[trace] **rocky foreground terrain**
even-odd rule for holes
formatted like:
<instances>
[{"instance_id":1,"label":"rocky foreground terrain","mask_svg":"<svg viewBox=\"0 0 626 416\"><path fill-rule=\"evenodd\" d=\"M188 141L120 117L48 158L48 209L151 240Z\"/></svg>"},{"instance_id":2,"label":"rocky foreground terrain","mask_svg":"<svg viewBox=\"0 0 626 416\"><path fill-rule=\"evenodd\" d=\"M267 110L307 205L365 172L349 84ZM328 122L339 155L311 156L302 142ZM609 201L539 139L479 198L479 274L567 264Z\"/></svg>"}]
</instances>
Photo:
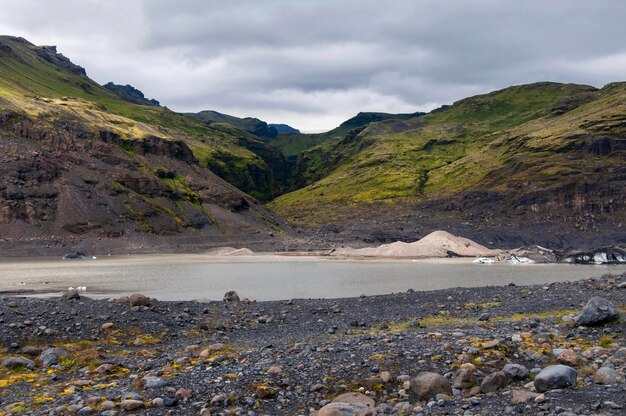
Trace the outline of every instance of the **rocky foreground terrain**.
<instances>
[{"instance_id":1,"label":"rocky foreground terrain","mask_svg":"<svg viewBox=\"0 0 626 416\"><path fill-rule=\"evenodd\" d=\"M363 415L386 414L409 415L623 415L626 411L626 344L625 339L626 275L543 286L508 286L407 293L336 300L293 300L278 302L253 302L228 292L223 302L162 302L139 295L110 301L94 300L70 292L60 299L0 298L0 415L130 414L151 415Z\"/></svg>"}]
</instances>

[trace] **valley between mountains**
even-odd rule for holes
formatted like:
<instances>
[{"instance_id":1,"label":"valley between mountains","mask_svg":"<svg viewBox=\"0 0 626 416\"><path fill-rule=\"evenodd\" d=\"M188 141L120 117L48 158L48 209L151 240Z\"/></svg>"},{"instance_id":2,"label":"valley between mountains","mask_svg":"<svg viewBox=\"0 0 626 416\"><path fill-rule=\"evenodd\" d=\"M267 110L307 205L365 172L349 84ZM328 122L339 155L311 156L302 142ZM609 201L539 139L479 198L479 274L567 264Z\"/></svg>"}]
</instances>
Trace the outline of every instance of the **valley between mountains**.
<instances>
[{"instance_id":1,"label":"valley between mountains","mask_svg":"<svg viewBox=\"0 0 626 416\"><path fill-rule=\"evenodd\" d=\"M87 77L87 72L50 46L36 46L21 38L2 36L0 46L0 246L10 254L61 252L69 247L112 252L141 251L193 251L220 245L244 246L262 250L323 248L341 245L360 246L418 239L436 229L446 230L496 248L536 244L559 248L585 248L626 243L623 227L626 221L626 83L618 82L601 87L545 82L511 87L458 101L425 114L361 113L327 133L305 134L285 124L268 124L256 118L239 118L208 110L191 114L176 113L129 85L99 84Z\"/></svg>"}]
</instances>

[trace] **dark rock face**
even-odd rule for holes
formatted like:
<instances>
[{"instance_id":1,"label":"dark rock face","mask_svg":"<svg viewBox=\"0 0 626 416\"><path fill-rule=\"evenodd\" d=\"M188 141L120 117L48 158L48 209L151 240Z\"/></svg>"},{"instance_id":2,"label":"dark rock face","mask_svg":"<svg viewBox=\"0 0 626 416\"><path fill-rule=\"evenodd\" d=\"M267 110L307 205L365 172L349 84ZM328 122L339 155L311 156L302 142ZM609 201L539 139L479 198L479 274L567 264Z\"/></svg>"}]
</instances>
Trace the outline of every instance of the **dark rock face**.
<instances>
[{"instance_id":1,"label":"dark rock face","mask_svg":"<svg viewBox=\"0 0 626 416\"><path fill-rule=\"evenodd\" d=\"M149 99L144 96L144 93L130 85L120 85L110 82L102 86L112 92L126 101L132 103L141 105L158 106L160 105L159 101L153 99Z\"/></svg>"},{"instance_id":2,"label":"dark rock face","mask_svg":"<svg viewBox=\"0 0 626 416\"><path fill-rule=\"evenodd\" d=\"M35 120L14 112L0 112L0 234L5 244L44 238L60 241L77 236L92 238L112 238L142 234L165 236L174 235L202 235L203 239L234 235L249 236L255 233L265 235L271 230L272 214L254 200L221 179L205 167L199 166L190 148L182 140L166 140L155 136L127 139L109 131L92 131L81 125L65 120L57 120L52 125L44 120ZM256 204L255 211L249 209ZM224 223L218 227L218 220Z\"/></svg>"},{"instance_id":3,"label":"dark rock face","mask_svg":"<svg viewBox=\"0 0 626 416\"><path fill-rule=\"evenodd\" d=\"M620 315L614 304L605 298L596 296L596 297L591 298L575 321L576 326L597 326L619 319Z\"/></svg>"},{"instance_id":4,"label":"dark rock face","mask_svg":"<svg viewBox=\"0 0 626 416\"><path fill-rule=\"evenodd\" d=\"M76 75L86 77L86 72L84 68L71 62L68 58L61 54L57 52L56 46L42 46L38 48L37 47L36 52L39 57L57 66L62 69L66 70Z\"/></svg>"}]
</instances>

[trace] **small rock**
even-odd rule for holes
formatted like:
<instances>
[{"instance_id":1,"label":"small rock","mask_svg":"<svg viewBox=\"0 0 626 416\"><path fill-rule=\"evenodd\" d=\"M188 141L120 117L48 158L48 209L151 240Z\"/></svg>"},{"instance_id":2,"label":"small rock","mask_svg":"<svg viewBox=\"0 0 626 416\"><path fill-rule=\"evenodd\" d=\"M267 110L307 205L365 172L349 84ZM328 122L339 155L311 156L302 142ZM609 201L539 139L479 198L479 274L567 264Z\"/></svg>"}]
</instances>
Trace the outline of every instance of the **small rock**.
<instances>
[{"instance_id":1,"label":"small rock","mask_svg":"<svg viewBox=\"0 0 626 416\"><path fill-rule=\"evenodd\" d=\"M175 396L178 399L182 400L186 400L190 399L193 395L193 394L192 390L183 388L181 388L176 391Z\"/></svg>"},{"instance_id":2,"label":"small rock","mask_svg":"<svg viewBox=\"0 0 626 416\"><path fill-rule=\"evenodd\" d=\"M128 399L124 399L126 400L122 400L120 405L122 409L127 411L131 411L143 408L144 406L144 402L140 400Z\"/></svg>"},{"instance_id":3,"label":"small rock","mask_svg":"<svg viewBox=\"0 0 626 416\"><path fill-rule=\"evenodd\" d=\"M361 404L365 405L369 407L375 407L375 401L371 398L363 394L359 393L345 393L333 399L331 403L338 403Z\"/></svg>"},{"instance_id":4,"label":"small rock","mask_svg":"<svg viewBox=\"0 0 626 416\"><path fill-rule=\"evenodd\" d=\"M115 325L111 322L108 322L101 325L101 329L104 331L108 331L113 329Z\"/></svg>"},{"instance_id":5,"label":"small rock","mask_svg":"<svg viewBox=\"0 0 626 416\"><path fill-rule=\"evenodd\" d=\"M94 370L97 373L102 374L110 373L114 366L112 364L108 363L105 363L101 365Z\"/></svg>"},{"instance_id":6,"label":"small rock","mask_svg":"<svg viewBox=\"0 0 626 416\"><path fill-rule=\"evenodd\" d=\"M168 383L167 381L162 379L162 378L154 376L146 376L142 378L142 380L144 388L148 389L153 388L158 388L165 387Z\"/></svg>"},{"instance_id":7,"label":"small rock","mask_svg":"<svg viewBox=\"0 0 626 416\"><path fill-rule=\"evenodd\" d=\"M116 406L114 402L110 400L107 400L100 403L100 408L104 410L107 410L114 409Z\"/></svg>"},{"instance_id":8,"label":"small rock","mask_svg":"<svg viewBox=\"0 0 626 416\"><path fill-rule=\"evenodd\" d=\"M366 405L358 403L330 403L323 407L318 411L317 416L376 416L376 410Z\"/></svg>"},{"instance_id":9,"label":"small rock","mask_svg":"<svg viewBox=\"0 0 626 416\"><path fill-rule=\"evenodd\" d=\"M522 389L518 388L513 388L511 391L510 404L514 405L534 400L539 394Z\"/></svg>"},{"instance_id":10,"label":"small rock","mask_svg":"<svg viewBox=\"0 0 626 416\"><path fill-rule=\"evenodd\" d=\"M256 387L255 393L258 399L264 400L269 399L273 397L277 394L277 390L269 386L265 385L260 385Z\"/></svg>"}]
</instances>

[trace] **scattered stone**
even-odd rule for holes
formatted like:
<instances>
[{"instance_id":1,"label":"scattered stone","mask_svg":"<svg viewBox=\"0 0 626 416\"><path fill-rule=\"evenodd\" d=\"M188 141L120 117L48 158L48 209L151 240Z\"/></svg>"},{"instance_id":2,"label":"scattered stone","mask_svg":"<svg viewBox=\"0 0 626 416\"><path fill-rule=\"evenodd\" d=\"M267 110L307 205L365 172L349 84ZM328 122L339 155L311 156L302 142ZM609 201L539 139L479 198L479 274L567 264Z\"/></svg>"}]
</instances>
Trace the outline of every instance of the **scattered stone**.
<instances>
[{"instance_id":1,"label":"scattered stone","mask_svg":"<svg viewBox=\"0 0 626 416\"><path fill-rule=\"evenodd\" d=\"M591 298L578 316L575 321L575 325L580 326L597 326L619 319L620 315L614 304L607 299L597 296L592 298Z\"/></svg>"},{"instance_id":2,"label":"scattered stone","mask_svg":"<svg viewBox=\"0 0 626 416\"><path fill-rule=\"evenodd\" d=\"M562 364L572 367L576 367L578 364L578 355L572 350L567 349L563 351L557 356L557 361Z\"/></svg>"},{"instance_id":3,"label":"scattered stone","mask_svg":"<svg viewBox=\"0 0 626 416\"><path fill-rule=\"evenodd\" d=\"M265 385L260 385L256 387L255 393L258 399L264 400L272 398L277 394L277 390L269 386Z\"/></svg>"},{"instance_id":4,"label":"scattered stone","mask_svg":"<svg viewBox=\"0 0 626 416\"><path fill-rule=\"evenodd\" d=\"M108 322L101 325L101 329L104 331L108 331L113 329L115 325L111 322Z\"/></svg>"},{"instance_id":5,"label":"scattered stone","mask_svg":"<svg viewBox=\"0 0 626 416\"><path fill-rule=\"evenodd\" d=\"M190 399L193 395L193 394L192 390L184 388L179 388L175 393L175 397L180 400L186 400Z\"/></svg>"},{"instance_id":6,"label":"scattered stone","mask_svg":"<svg viewBox=\"0 0 626 416\"><path fill-rule=\"evenodd\" d=\"M575 385L577 376L576 370L568 366L562 365L553 365L545 368L535 377L534 384L536 390L541 393L551 390L569 387Z\"/></svg>"},{"instance_id":7,"label":"scattered stone","mask_svg":"<svg viewBox=\"0 0 626 416\"><path fill-rule=\"evenodd\" d=\"M142 379L143 384L144 388L148 389L153 388L158 388L165 387L168 383L167 381L162 379L162 378L154 376L144 376Z\"/></svg>"},{"instance_id":8,"label":"scattered stone","mask_svg":"<svg viewBox=\"0 0 626 416\"><path fill-rule=\"evenodd\" d=\"M41 353L41 348L34 346L24 346L20 351L21 354L27 355L33 357L39 356Z\"/></svg>"},{"instance_id":9,"label":"scattered stone","mask_svg":"<svg viewBox=\"0 0 626 416\"><path fill-rule=\"evenodd\" d=\"M540 394L526 390L518 388L513 388L511 391L510 403L513 405L519 404L532 401Z\"/></svg>"},{"instance_id":10,"label":"scattered stone","mask_svg":"<svg viewBox=\"0 0 626 416\"><path fill-rule=\"evenodd\" d=\"M107 410L114 409L116 406L114 402L110 400L106 400L101 403L100 404L100 408L104 410Z\"/></svg>"},{"instance_id":11,"label":"scattered stone","mask_svg":"<svg viewBox=\"0 0 626 416\"><path fill-rule=\"evenodd\" d=\"M94 371L97 373L102 374L110 373L114 366L112 364L108 363L104 363L96 368Z\"/></svg>"},{"instance_id":12,"label":"scattered stone","mask_svg":"<svg viewBox=\"0 0 626 416\"><path fill-rule=\"evenodd\" d=\"M362 404L371 407L375 407L375 401L371 398L363 394L359 393L347 393L340 395L333 399L331 403L337 403Z\"/></svg>"},{"instance_id":13,"label":"scattered stone","mask_svg":"<svg viewBox=\"0 0 626 416\"><path fill-rule=\"evenodd\" d=\"M215 353L224 349L224 344L220 343L216 343L211 345L210 345L199 353L199 356L204 359L208 359L210 357Z\"/></svg>"},{"instance_id":14,"label":"scattered stone","mask_svg":"<svg viewBox=\"0 0 626 416\"><path fill-rule=\"evenodd\" d=\"M366 405L358 403L330 403L321 408L318 412L316 416L376 416L376 410Z\"/></svg>"},{"instance_id":15,"label":"scattered stone","mask_svg":"<svg viewBox=\"0 0 626 416\"><path fill-rule=\"evenodd\" d=\"M59 364L60 359L67 356L67 351L63 349L59 348L48 348L41 353L40 358L43 367L46 368L50 367L50 366Z\"/></svg>"},{"instance_id":16,"label":"scattered stone","mask_svg":"<svg viewBox=\"0 0 626 416\"><path fill-rule=\"evenodd\" d=\"M452 389L447 379L443 376L439 374L430 372L423 372L411 380L410 383L409 400L413 403L420 401L425 401L432 398L435 398L437 394L444 394L448 396L452 396Z\"/></svg>"},{"instance_id":17,"label":"scattered stone","mask_svg":"<svg viewBox=\"0 0 626 416\"><path fill-rule=\"evenodd\" d=\"M35 369L35 362L25 357L10 357L6 358L2 361L2 366L9 369L17 369L22 368Z\"/></svg>"},{"instance_id":18,"label":"scattered stone","mask_svg":"<svg viewBox=\"0 0 626 416\"><path fill-rule=\"evenodd\" d=\"M124 399L126 400L122 400L120 406L123 410L130 411L136 410L140 409L144 407L144 402L140 400L128 399Z\"/></svg>"}]
</instances>

